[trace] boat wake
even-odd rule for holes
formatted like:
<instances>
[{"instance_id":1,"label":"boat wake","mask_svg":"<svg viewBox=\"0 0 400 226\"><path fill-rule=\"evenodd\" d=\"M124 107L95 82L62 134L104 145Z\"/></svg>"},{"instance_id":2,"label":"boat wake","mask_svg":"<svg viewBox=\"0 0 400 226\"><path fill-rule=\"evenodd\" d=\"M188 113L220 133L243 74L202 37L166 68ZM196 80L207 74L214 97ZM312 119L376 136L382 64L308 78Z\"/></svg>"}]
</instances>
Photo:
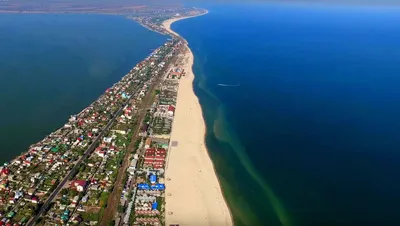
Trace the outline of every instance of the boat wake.
<instances>
[{"instance_id":1,"label":"boat wake","mask_svg":"<svg viewBox=\"0 0 400 226\"><path fill-rule=\"evenodd\" d=\"M239 84L218 84L218 86L229 87L237 87L241 85Z\"/></svg>"}]
</instances>

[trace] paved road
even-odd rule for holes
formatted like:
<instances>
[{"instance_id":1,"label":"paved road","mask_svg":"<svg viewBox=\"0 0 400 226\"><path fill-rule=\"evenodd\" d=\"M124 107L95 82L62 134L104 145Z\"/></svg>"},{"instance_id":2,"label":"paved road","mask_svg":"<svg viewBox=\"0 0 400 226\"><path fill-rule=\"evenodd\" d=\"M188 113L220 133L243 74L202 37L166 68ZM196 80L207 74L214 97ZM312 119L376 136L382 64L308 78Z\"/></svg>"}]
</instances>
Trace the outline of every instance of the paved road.
<instances>
[{"instance_id":1,"label":"paved road","mask_svg":"<svg viewBox=\"0 0 400 226\"><path fill-rule=\"evenodd\" d=\"M114 116L108 123L101 132L92 143L84 153L83 155L77 162L70 171L59 184L44 203L40 209L37 215L29 220L27 224L27 226L33 226L37 220L48 208L50 204L55 198L64 186L75 174L78 170L83 161L84 160L90 155L92 151L96 148L99 141L109 129L112 126L116 119L121 113L123 109L131 99L133 97L129 98L117 112Z\"/></svg>"}]
</instances>

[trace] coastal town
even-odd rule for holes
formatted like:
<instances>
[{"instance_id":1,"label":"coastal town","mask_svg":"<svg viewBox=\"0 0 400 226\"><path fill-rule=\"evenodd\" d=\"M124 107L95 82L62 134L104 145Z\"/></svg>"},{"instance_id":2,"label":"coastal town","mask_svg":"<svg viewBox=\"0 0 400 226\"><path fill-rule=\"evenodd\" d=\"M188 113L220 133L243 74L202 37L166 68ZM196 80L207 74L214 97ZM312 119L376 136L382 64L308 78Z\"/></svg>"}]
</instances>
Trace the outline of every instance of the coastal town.
<instances>
[{"instance_id":1,"label":"coastal town","mask_svg":"<svg viewBox=\"0 0 400 226\"><path fill-rule=\"evenodd\" d=\"M199 8L141 8L136 10L134 15L129 16L127 17L136 21L143 26L148 29L155 32L166 35L170 35L170 32L166 30L162 24L169 19L174 18L187 18L200 15L207 13L207 11L203 9Z\"/></svg>"},{"instance_id":2,"label":"coastal town","mask_svg":"<svg viewBox=\"0 0 400 226\"><path fill-rule=\"evenodd\" d=\"M165 210L165 197L172 195L166 192L166 182L170 180L165 174L169 151L171 143L171 135L177 102L179 80L187 74L183 67L186 49L185 40L166 30L162 25L162 21L176 17L185 17L203 14L204 10L192 9L184 11L172 11L166 14L155 13L140 17L130 17L147 28L173 37L162 46L153 51L149 56L139 63L117 83L110 87L93 103L76 115L72 115L62 127L39 142L30 146L26 152L0 167L0 225L166 225L165 216L174 214Z\"/></svg>"}]
</instances>

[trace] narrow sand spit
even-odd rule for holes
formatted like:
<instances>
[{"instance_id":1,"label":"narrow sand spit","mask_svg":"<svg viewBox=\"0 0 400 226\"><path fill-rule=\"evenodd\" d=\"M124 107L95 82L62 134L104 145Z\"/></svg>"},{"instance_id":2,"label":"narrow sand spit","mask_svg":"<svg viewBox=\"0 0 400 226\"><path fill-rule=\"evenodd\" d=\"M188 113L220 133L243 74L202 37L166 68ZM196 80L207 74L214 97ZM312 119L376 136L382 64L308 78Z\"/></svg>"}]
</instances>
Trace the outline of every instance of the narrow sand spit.
<instances>
[{"instance_id":1,"label":"narrow sand spit","mask_svg":"<svg viewBox=\"0 0 400 226\"><path fill-rule=\"evenodd\" d=\"M214 225L218 226L229 225L233 225L229 209L222 194L220 185L214 170L213 164L208 154L205 144L205 125L200 104L197 97L194 93L193 86L194 75L192 69L194 57L191 51L187 46L184 62L184 68L186 72L186 76L181 78L178 92L177 103L171 138L171 143L177 143L177 145L171 146L167 157L166 176L166 225L175 224L192 226L190 225ZM163 25L168 31L178 36L178 34L170 29L170 25L176 21L187 18L176 18L164 22Z\"/></svg>"}]
</instances>

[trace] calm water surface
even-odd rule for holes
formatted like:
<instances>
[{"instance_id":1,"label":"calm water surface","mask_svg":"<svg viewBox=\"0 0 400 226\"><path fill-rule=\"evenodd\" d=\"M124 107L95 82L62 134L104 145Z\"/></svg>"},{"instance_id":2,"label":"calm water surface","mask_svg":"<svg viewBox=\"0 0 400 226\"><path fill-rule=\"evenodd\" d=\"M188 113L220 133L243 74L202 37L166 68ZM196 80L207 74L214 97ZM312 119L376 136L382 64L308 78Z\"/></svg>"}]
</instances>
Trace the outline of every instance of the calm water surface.
<instances>
[{"instance_id":1,"label":"calm water surface","mask_svg":"<svg viewBox=\"0 0 400 226\"><path fill-rule=\"evenodd\" d=\"M0 96L0 163L10 160L21 152L26 151L29 145L38 141L51 132L62 126L71 114L77 113L88 105L129 71L134 65L142 60L154 49L166 42L166 37L147 30L134 22L123 17L100 15L56 15L0 14L0 79L1 83Z\"/></svg>"},{"instance_id":2,"label":"calm water surface","mask_svg":"<svg viewBox=\"0 0 400 226\"><path fill-rule=\"evenodd\" d=\"M207 5L209 15L177 22L171 26L187 39L195 55L195 90L202 104L207 126L206 140L229 205L237 225L352 225L400 225L399 205L400 201L400 184L398 179L400 172L399 140L400 136L400 33L400 10L395 8L348 6L325 7L309 5L240 4L227 6ZM241 85L238 87L220 87L220 83Z\"/></svg>"}]
</instances>

